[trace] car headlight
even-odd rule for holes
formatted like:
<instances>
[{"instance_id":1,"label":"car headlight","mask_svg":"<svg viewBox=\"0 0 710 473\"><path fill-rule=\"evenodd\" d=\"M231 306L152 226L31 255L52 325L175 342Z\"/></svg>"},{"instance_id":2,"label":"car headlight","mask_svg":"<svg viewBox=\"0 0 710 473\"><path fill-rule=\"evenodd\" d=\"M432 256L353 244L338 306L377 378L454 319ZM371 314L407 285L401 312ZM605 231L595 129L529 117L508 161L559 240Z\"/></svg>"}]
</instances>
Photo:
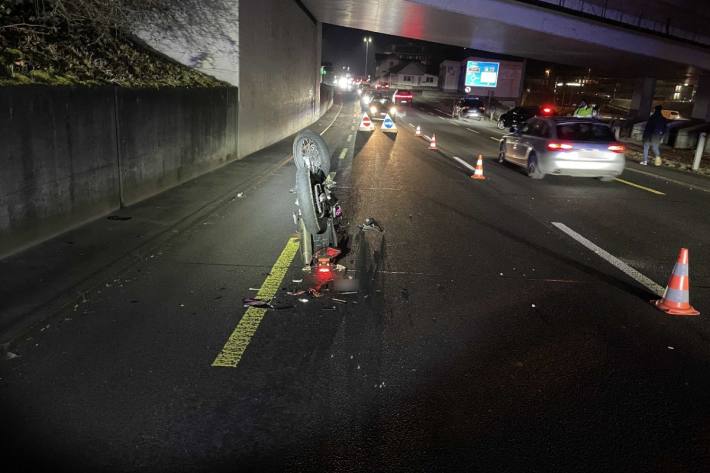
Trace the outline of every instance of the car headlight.
<instances>
[{"instance_id":1,"label":"car headlight","mask_svg":"<svg viewBox=\"0 0 710 473\"><path fill-rule=\"evenodd\" d=\"M370 107L370 112L373 114L377 113L377 107L373 106Z\"/></svg>"},{"instance_id":2,"label":"car headlight","mask_svg":"<svg viewBox=\"0 0 710 473\"><path fill-rule=\"evenodd\" d=\"M391 116L392 115L394 115L398 112L397 111L396 107L391 107L389 112Z\"/></svg>"}]
</instances>

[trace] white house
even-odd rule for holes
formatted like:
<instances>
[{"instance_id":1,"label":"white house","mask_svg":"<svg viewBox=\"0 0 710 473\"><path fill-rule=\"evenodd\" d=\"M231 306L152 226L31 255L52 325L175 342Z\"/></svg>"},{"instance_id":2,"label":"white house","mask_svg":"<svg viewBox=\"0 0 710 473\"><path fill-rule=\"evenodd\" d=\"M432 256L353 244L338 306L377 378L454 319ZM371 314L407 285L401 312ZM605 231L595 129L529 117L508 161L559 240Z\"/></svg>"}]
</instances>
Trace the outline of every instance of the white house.
<instances>
[{"instance_id":1,"label":"white house","mask_svg":"<svg viewBox=\"0 0 710 473\"><path fill-rule=\"evenodd\" d=\"M390 69L389 74L381 79L389 81L390 88L418 88L427 87L434 88L438 87L438 77L434 75L426 73L426 69L424 65L418 62L410 62L405 64L401 64Z\"/></svg>"}]
</instances>

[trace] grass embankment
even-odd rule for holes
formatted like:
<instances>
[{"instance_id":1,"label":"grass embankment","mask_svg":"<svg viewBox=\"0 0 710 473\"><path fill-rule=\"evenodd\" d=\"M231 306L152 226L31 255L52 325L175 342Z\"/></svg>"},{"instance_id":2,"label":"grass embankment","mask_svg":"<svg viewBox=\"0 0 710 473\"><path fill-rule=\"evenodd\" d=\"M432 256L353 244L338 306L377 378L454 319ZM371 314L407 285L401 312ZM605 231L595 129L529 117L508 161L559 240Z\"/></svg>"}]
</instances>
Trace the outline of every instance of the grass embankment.
<instances>
[{"instance_id":1,"label":"grass embankment","mask_svg":"<svg viewBox=\"0 0 710 473\"><path fill-rule=\"evenodd\" d=\"M114 85L125 87L206 87L226 85L221 81L171 60L143 45L128 35L116 31L109 33L100 33L89 25L69 26L59 21L52 21L37 25L23 26L33 23L32 10L25 9L20 11L0 12L0 86L15 86L33 84L46 84L60 86L91 86Z\"/></svg>"}]
</instances>

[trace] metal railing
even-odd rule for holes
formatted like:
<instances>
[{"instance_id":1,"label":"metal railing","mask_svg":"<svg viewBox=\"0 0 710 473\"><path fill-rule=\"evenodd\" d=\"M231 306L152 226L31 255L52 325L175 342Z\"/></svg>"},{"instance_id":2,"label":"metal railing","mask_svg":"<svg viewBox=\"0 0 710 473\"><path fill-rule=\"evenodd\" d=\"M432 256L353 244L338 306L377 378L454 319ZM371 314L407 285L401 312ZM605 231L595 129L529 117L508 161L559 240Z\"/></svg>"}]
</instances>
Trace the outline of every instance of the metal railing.
<instances>
[{"instance_id":1,"label":"metal railing","mask_svg":"<svg viewBox=\"0 0 710 473\"><path fill-rule=\"evenodd\" d=\"M621 2L612 0L518 0L525 3L552 8L573 14L577 14L641 31L663 36L673 39L692 43L706 47L710 46L710 36L707 32L707 24L710 20L696 11L686 10L675 5L668 4L661 0L625 0Z\"/></svg>"}]
</instances>

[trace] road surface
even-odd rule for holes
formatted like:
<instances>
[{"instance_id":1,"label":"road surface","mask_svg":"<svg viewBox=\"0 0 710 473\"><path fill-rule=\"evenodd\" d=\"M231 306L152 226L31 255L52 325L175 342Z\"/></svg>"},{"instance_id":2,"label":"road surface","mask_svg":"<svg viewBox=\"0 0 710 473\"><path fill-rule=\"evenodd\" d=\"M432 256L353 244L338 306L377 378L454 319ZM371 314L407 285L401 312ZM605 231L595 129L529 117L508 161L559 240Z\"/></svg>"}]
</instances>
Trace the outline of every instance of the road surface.
<instances>
[{"instance_id":1,"label":"road surface","mask_svg":"<svg viewBox=\"0 0 710 473\"><path fill-rule=\"evenodd\" d=\"M19 356L0 362L0 393L5 465L72 471L404 471L704 471L710 463L710 272L709 190L653 177L634 164L616 183L552 176L536 182L516 168L494 162L502 133L486 122L462 123L419 103L398 120L399 134L355 132L361 114L357 101L346 96L314 126L331 148L338 194L344 207L350 250L340 262L359 285L354 294L328 293L304 303L286 293L305 289L300 259L287 254L296 230L291 217L295 170L287 141L233 165L254 176L236 186L226 179L236 168L228 166L194 182L192 200L220 185L226 192L184 221L172 222L153 200L123 212L137 216L125 225L161 226L161 234L81 280L87 291L45 314L44 320L15 340L9 351ZM704 314L694 318L670 318L650 305L656 287L665 285L680 247L690 248L691 302ZM268 279L276 292L276 307L245 329L242 297L253 297ZM236 366L214 366L219 355L239 343L244 351ZM470 168L481 153L486 181L472 181ZM361 231L356 225L373 216L385 231ZM439 151L428 150L428 140L413 134L417 124L428 138L435 133ZM21 293L25 305L29 304L44 282ZM43 313L39 299L31 310Z\"/></svg>"}]
</instances>

